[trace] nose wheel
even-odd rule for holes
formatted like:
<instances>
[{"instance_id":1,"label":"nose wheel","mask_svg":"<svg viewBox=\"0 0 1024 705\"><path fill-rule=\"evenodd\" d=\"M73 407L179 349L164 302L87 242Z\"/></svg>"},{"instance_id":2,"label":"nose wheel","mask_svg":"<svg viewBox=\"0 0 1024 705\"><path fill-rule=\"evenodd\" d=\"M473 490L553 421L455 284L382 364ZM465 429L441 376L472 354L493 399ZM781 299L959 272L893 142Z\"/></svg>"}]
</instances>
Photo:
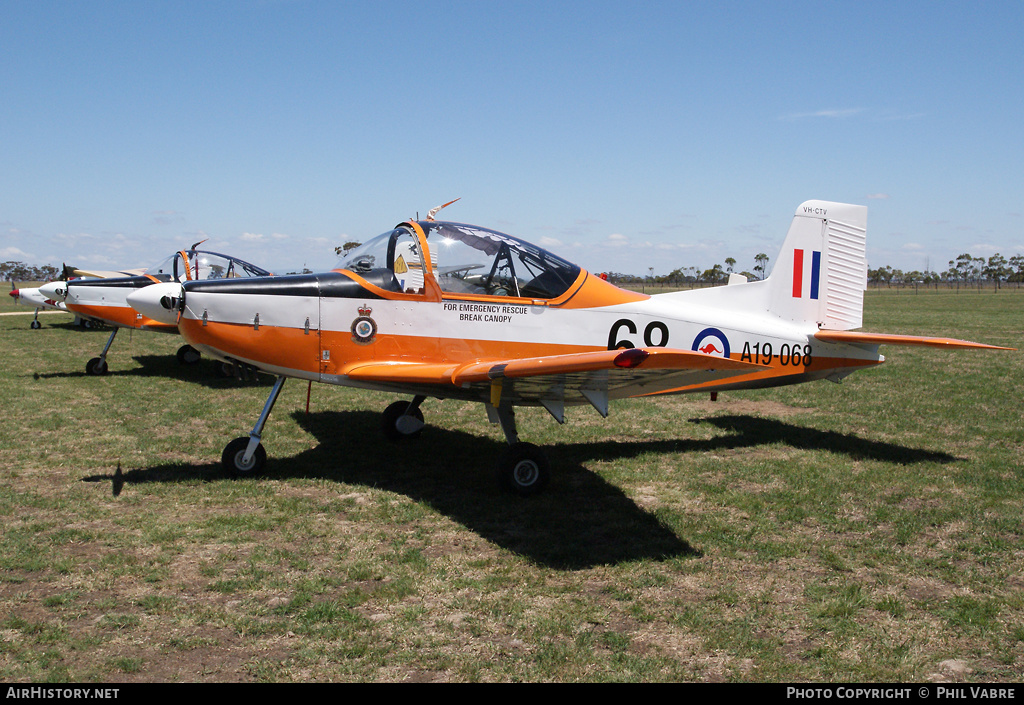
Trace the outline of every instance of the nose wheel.
<instances>
[{"instance_id":1,"label":"nose wheel","mask_svg":"<svg viewBox=\"0 0 1024 705\"><path fill-rule=\"evenodd\" d=\"M222 454L222 465L229 476L242 477L256 475L262 472L266 462L266 451L258 440L254 451L245 459L251 438L247 436L237 438L230 442L225 448Z\"/></svg>"},{"instance_id":2,"label":"nose wheel","mask_svg":"<svg viewBox=\"0 0 1024 705\"><path fill-rule=\"evenodd\" d=\"M280 375L276 381L266 402L259 418L249 436L237 438L230 442L223 451L221 460L223 468L228 475L234 477L243 477L256 475L262 472L266 462L266 452L261 443L261 434L267 420L280 393L286 378Z\"/></svg>"},{"instance_id":3,"label":"nose wheel","mask_svg":"<svg viewBox=\"0 0 1024 705\"><path fill-rule=\"evenodd\" d=\"M98 358L93 358L88 361L86 367L86 374L93 376L102 376L107 374L108 368L106 361L103 357L96 357Z\"/></svg>"},{"instance_id":4,"label":"nose wheel","mask_svg":"<svg viewBox=\"0 0 1024 705\"><path fill-rule=\"evenodd\" d=\"M106 360L106 356L115 338L119 328L115 327L112 332L100 356L99 357L90 359L86 366L86 374L94 376L102 376L107 374L108 368Z\"/></svg>"}]
</instances>

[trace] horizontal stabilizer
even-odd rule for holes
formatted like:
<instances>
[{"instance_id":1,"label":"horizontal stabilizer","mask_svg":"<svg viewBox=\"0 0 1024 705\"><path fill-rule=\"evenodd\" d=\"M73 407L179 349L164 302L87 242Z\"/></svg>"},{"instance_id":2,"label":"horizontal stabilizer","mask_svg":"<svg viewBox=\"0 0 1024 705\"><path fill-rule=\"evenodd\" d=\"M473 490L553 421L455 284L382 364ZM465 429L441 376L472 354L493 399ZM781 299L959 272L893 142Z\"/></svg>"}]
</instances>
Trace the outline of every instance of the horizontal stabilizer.
<instances>
[{"instance_id":1,"label":"horizontal stabilizer","mask_svg":"<svg viewBox=\"0 0 1024 705\"><path fill-rule=\"evenodd\" d=\"M1016 349L948 338L901 335L827 330L821 330L814 334L816 339L826 342L852 344L868 344L875 345L882 344L908 346L920 346L958 348L1014 350Z\"/></svg>"}]
</instances>

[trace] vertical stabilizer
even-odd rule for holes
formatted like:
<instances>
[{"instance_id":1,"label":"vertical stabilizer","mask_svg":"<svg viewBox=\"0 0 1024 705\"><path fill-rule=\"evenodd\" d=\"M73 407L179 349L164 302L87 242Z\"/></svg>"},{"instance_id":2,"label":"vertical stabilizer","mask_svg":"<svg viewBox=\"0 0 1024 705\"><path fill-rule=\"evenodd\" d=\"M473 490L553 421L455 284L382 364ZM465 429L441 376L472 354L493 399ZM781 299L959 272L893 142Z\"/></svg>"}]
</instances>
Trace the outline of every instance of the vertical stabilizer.
<instances>
[{"instance_id":1,"label":"vertical stabilizer","mask_svg":"<svg viewBox=\"0 0 1024 705\"><path fill-rule=\"evenodd\" d=\"M867 207L821 201L808 201L798 207L778 259L768 280L771 312L781 318L799 323L815 323L819 328L842 330L858 329L862 324L863 296L867 281L866 238Z\"/></svg>"}]
</instances>

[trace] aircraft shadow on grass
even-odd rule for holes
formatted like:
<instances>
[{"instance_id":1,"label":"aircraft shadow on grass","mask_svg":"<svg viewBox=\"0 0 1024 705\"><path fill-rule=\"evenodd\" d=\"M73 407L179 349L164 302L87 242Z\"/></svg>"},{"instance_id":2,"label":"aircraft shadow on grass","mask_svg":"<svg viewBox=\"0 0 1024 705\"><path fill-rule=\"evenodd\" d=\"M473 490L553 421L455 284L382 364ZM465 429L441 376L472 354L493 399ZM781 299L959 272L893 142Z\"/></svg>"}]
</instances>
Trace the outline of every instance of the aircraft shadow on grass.
<instances>
[{"instance_id":1,"label":"aircraft shadow on grass","mask_svg":"<svg viewBox=\"0 0 1024 705\"><path fill-rule=\"evenodd\" d=\"M549 492L526 500L499 492L492 469L505 444L500 439L429 426L420 438L392 443L381 438L379 413L368 411L329 411L309 413L294 411L295 422L320 441L316 447L289 458L269 456L264 476L275 478L316 478L372 487L405 495L425 504L495 544L541 564L560 569L580 569L625 561L702 556L701 552L616 487L585 467L587 461L634 457L646 453L694 453L741 449L776 443L846 454L852 458L906 463L955 461L952 455L862 439L853 435L811 429L761 417L725 416L690 420L714 425L733 433L706 440L565 443L551 447L554 471ZM112 482L115 496L125 485L202 480L227 481L218 462L195 466L171 464L83 478L88 482Z\"/></svg>"},{"instance_id":2,"label":"aircraft shadow on grass","mask_svg":"<svg viewBox=\"0 0 1024 705\"><path fill-rule=\"evenodd\" d=\"M111 368L104 377L117 378L147 378L179 380L183 382L200 384L211 389L229 389L242 385L269 389L273 386L274 377L266 375L251 375L245 378L237 377L225 377L217 372L217 361L205 359L191 365L183 365L178 362L174 353L163 355L134 355L130 357L137 364L127 369L117 369L118 359L113 356L108 358ZM84 357L82 369L73 371L37 373L32 375L35 379L92 378L84 369ZM126 367L131 363L123 361L122 365Z\"/></svg>"}]
</instances>

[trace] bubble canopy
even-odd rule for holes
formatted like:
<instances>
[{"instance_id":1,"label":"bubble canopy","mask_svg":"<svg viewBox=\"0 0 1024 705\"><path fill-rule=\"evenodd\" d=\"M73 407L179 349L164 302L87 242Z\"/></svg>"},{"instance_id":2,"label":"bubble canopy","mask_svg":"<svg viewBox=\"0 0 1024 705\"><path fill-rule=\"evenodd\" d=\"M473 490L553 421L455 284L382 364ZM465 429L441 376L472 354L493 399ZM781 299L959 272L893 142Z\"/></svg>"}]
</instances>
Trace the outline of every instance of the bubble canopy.
<instances>
[{"instance_id":1,"label":"bubble canopy","mask_svg":"<svg viewBox=\"0 0 1024 705\"><path fill-rule=\"evenodd\" d=\"M195 250L184 250L175 253L145 271L146 275L165 281L208 280L247 277L270 276L270 272L242 260L219 253Z\"/></svg>"},{"instance_id":2,"label":"bubble canopy","mask_svg":"<svg viewBox=\"0 0 1024 705\"><path fill-rule=\"evenodd\" d=\"M579 277L581 268L540 247L500 232L476 226L447 222L421 221L416 223L426 236L426 248L429 254L429 269L443 292L453 294L551 299L563 295ZM370 240L346 254L334 267L362 275L379 274L382 270L393 273L403 292L416 293L422 290L425 272L421 241L414 228L407 223Z\"/></svg>"}]
</instances>

